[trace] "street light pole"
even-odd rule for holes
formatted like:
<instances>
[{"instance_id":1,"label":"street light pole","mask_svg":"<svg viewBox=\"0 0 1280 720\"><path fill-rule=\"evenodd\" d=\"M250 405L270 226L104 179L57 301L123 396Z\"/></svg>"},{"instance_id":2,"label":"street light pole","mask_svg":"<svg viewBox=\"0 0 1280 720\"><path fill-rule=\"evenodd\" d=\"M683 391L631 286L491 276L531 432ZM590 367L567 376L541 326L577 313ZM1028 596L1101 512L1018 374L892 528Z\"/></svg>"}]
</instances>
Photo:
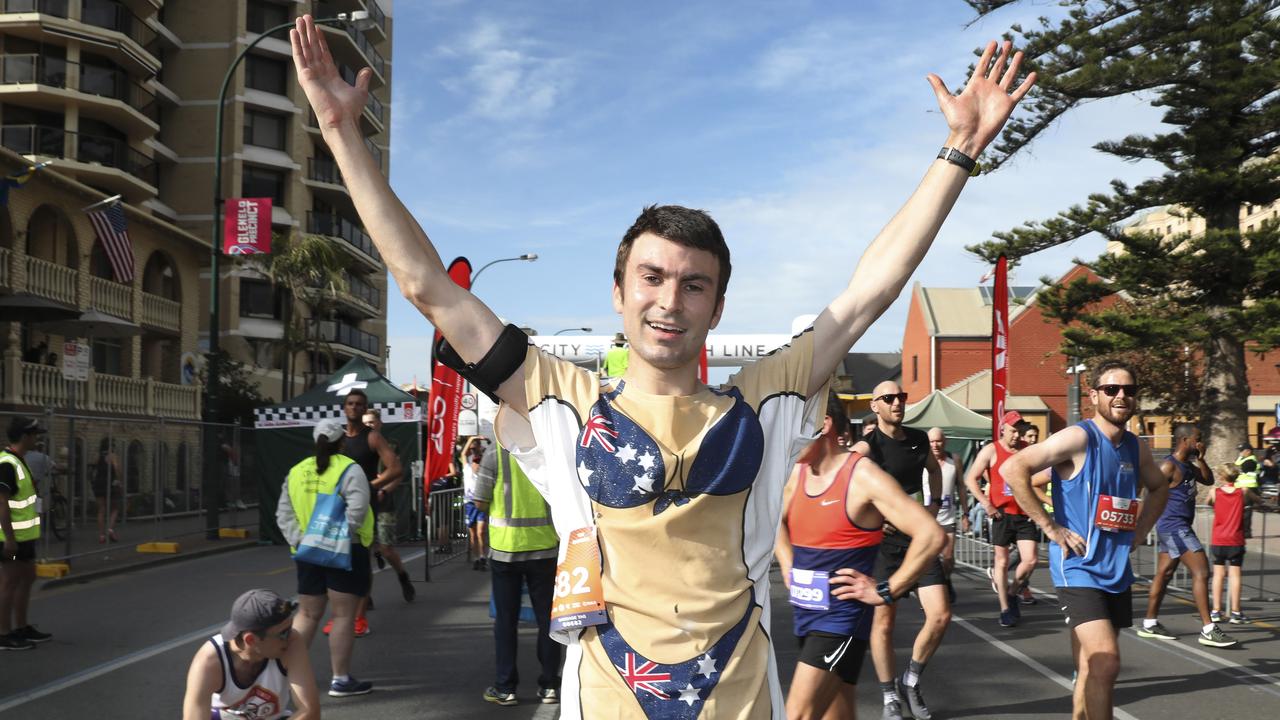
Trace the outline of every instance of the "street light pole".
<instances>
[{"instance_id":1,"label":"street light pole","mask_svg":"<svg viewBox=\"0 0 1280 720\"><path fill-rule=\"evenodd\" d=\"M537 253L527 253L516 257L498 259L488 262L472 275L471 280L471 289L473 292L477 279L484 270L497 263L513 261L525 261L532 262L538 259Z\"/></svg>"},{"instance_id":2,"label":"street light pole","mask_svg":"<svg viewBox=\"0 0 1280 720\"><path fill-rule=\"evenodd\" d=\"M225 74L220 87L216 112L215 131L212 230L210 280L209 336L202 413L205 419L204 466L202 499L205 504L206 526L206 537L213 540L219 537L219 514L223 499L223 489L219 474L224 452L213 423L216 419L215 389L220 385L220 369L215 357L220 351L220 261L222 239L222 203L223 127L227 93L236 70L248 52L274 33L295 27L295 22L286 22L267 29L239 52ZM334 25L350 23L360 26L371 22L367 11L357 11L349 13L340 13L335 17L315 20L316 25Z\"/></svg>"},{"instance_id":3,"label":"street light pole","mask_svg":"<svg viewBox=\"0 0 1280 720\"><path fill-rule=\"evenodd\" d=\"M580 328L568 328L556 331L553 335L560 335L564 333L578 331L588 333L592 331L592 328L588 327L582 327Z\"/></svg>"}]
</instances>

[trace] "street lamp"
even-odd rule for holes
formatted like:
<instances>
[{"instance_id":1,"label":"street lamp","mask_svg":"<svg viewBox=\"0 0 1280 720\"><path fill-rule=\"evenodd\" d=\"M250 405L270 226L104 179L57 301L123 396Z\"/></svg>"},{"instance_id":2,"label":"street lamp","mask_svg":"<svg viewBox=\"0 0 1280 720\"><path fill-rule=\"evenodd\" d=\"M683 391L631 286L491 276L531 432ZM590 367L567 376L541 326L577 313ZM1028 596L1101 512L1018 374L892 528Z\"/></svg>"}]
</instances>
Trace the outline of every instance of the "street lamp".
<instances>
[{"instance_id":1,"label":"street lamp","mask_svg":"<svg viewBox=\"0 0 1280 720\"><path fill-rule=\"evenodd\" d=\"M215 132L212 228L208 354L211 358L220 351L220 273L219 269L222 240L222 203L223 126L227 92L236 70L248 52L272 34L295 27L293 21L279 24L264 31L239 52L225 73L220 89L216 113ZM222 501L222 488L220 483L212 481L220 465L218 458L221 448L211 423L215 420L214 390L220 383L218 362L206 363L206 379L203 414L207 421L204 458L205 478L210 481L207 487L214 492L206 494L206 535L211 539L217 539L219 507ZM362 30L376 26L368 12L362 10L348 13L340 13L334 17L313 20L318 25L347 25Z\"/></svg>"},{"instance_id":2,"label":"street lamp","mask_svg":"<svg viewBox=\"0 0 1280 720\"><path fill-rule=\"evenodd\" d=\"M593 329L589 327L582 327L580 328L568 328L556 331L553 335L560 335L564 333L578 331L586 333L590 333Z\"/></svg>"},{"instance_id":3,"label":"street lamp","mask_svg":"<svg viewBox=\"0 0 1280 720\"><path fill-rule=\"evenodd\" d=\"M494 260L487 263L472 275L471 280L471 288L473 291L478 278L483 271L492 265L503 262L516 261L525 261L532 262L538 259L537 253L527 253L516 257L504 258Z\"/></svg>"}]
</instances>

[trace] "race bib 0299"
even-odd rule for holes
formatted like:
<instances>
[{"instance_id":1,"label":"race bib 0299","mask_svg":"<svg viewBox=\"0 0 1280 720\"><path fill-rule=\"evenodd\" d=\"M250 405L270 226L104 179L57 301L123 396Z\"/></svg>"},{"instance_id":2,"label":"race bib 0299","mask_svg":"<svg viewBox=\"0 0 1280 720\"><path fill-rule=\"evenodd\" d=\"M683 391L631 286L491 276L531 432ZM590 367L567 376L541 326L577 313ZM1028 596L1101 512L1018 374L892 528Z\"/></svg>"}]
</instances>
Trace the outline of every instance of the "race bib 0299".
<instances>
[{"instance_id":1,"label":"race bib 0299","mask_svg":"<svg viewBox=\"0 0 1280 720\"><path fill-rule=\"evenodd\" d=\"M830 608L829 585L829 573L825 571L817 571L791 568L790 603L797 607L811 610L826 611Z\"/></svg>"}]
</instances>

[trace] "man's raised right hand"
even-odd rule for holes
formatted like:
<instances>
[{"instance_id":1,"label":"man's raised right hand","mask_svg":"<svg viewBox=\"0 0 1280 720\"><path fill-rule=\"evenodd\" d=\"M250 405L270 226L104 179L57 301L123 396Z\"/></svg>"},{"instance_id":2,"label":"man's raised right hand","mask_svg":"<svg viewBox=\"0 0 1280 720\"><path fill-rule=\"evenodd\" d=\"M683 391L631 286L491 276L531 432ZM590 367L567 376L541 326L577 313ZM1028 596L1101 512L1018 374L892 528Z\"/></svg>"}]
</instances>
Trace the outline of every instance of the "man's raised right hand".
<instances>
[{"instance_id":1,"label":"man's raised right hand","mask_svg":"<svg viewBox=\"0 0 1280 720\"><path fill-rule=\"evenodd\" d=\"M299 81L322 129L356 125L367 101L372 72L368 67L359 70L354 87L341 77L331 55L322 31L315 24L310 14L297 18L296 27L289 32L293 58Z\"/></svg>"}]
</instances>

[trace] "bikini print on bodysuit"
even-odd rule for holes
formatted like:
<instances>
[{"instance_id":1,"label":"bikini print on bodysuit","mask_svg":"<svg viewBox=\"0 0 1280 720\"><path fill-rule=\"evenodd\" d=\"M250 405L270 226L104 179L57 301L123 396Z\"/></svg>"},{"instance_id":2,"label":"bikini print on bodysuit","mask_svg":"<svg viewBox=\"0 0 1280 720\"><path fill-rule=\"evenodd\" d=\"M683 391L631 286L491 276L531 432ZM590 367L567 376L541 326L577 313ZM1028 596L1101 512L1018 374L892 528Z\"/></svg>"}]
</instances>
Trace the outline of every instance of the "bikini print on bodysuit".
<instances>
[{"instance_id":1,"label":"bikini print on bodysuit","mask_svg":"<svg viewBox=\"0 0 1280 720\"><path fill-rule=\"evenodd\" d=\"M667 720L692 720L698 717L705 701L709 698L747 627L752 613L757 606L752 592L751 600L742 619L719 639L704 653L679 663L663 664L648 660L628 644L612 623L598 626L597 632L609 661L635 695L637 701L647 718Z\"/></svg>"},{"instance_id":2,"label":"bikini print on bodysuit","mask_svg":"<svg viewBox=\"0 0 1280 720\"><path fill-rule=\"evenodd\" d=\"M613 391L602 394L592 407L576 448L578 474L592 500L610 508L633 508L654 501L653 514L658 515L673 505L680 506L701 494L728 496L749 489L760 469L763 452L763 432L756 414L742 398L737 388L715 394L733 398L734 403L704 436L684 483L684 489L667 489L665 464L659 446L639 425L613 406L612 400L622 392L625 383L620 381Z\"/></svg>"}]
</instances>

